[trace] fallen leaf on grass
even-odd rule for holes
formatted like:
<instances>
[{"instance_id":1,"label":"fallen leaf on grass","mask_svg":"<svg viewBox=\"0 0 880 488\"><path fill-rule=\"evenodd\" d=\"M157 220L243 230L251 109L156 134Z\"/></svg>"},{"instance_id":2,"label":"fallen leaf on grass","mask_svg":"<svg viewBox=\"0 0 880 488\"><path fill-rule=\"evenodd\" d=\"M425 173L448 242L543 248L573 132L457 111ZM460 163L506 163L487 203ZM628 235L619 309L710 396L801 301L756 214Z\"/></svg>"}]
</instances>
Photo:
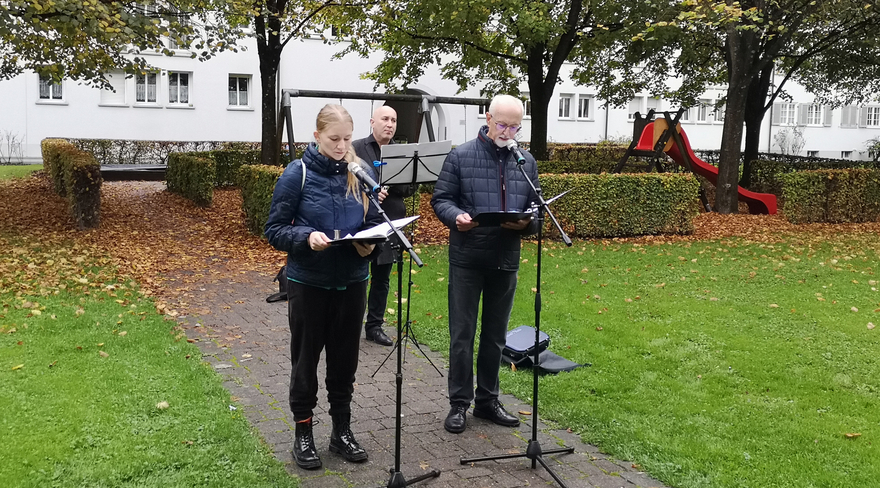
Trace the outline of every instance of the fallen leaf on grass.
<instances>
[{"instance_id":1,"label":"fallen leaf on grass","mask_svg":"<svg viewBox=\"0 0 880 488\"><path fill-rule=\"evenodd\" d=\"M99 355L104 358L110 357L109 356L109 354L103 351L99 351Z\"/></svg>"},{"instance_id":2,"label":"fallen leaf on grass","mask_svg":"<svg viewBox=\"0 0 880 488\"><path fill-rule=\"evenodd\" d=\"M844 434L846 438L851 438L849 439L857 438L861 436L861 433L848 433Z\"/></svg>"},{"instance_id":3,"label":"fallen leaf on grass","mask_svg":"<svg viewBox=\"0 0 880 488\"><path fill-rule=\"evenodd\" d=\"M779 305L774 303L775 304L770 304L769 307L772 308L779 308Z\"/></svg>"},{"instance_id":4,"label":"fallen leaf on grass","mask_svg":"<svg viewBox=\"0 0 880 488\"><path fill-rule=\"evenodd\" d=\"M515 364L511 363L510 366L511 371L516 372L517 370Z\"/></svg>"},{"instance_id":5,"label":"fallen leaf on grass","mask_svg":"<svg viewBox=\"0 0 880 488\"><path fill-rule=\"evenodd\" d=\"M870 330L874 329L875 327L875 325L871 322L870 321L867 325L867 329Z\"/></svg>"},{"instance_id":6,"label":"fallen leaf on grass","mask_svg":"<svg viewBox=\"0 0 880 488\"><path fill-rule=\"evenodd\" d=\"M162 401L162 402L157 403L156 408L162 410L169 408L170 404L166 401Z\"/></svg>"},{"instance_id":7,"label":"fallen leaf on grass","mask_svg":"<svg viewBox=\"0 0 880 488\"><path fill-rule=\"evenodd\" d=\"M24 364L20 364L15 366L14 366L10 369L13 371L20 369L24 367Z\"/></svg>"},{"instance_id":8,"label":"fallen leaf on grass","mask_svg":"<svg viewBox=\"0 0 880 488\"><path fill-rule=\"evenodd\" d=\"M530 415L533 413L530 411L520 410L518 413L522 415Z\"/></svg>"},{"instance_id":9,"label":"fallen leaf on grass","mask_svg":"<svg viewBox=\"0 0 880 488\"><path fill-rule=\"evenodd\" d=\"M57 363L57 359L56 361L54 361L47 366L50 368L54 367Z\"/></svg>"},{"instance_id":10,"label":"fallen leaf on grass","mask_svg":"<svg viewBox=\"0 0 880 488\"><path fill-rule=\"evenodd\" d=\"M600 326L597 326L596 329L597 331L601 331L604 329ZM601 313L601 312L602 311L598 312Z\"/></svg>"},{"instance_id":11,"label":"fallen leaf on grass","mask_svg":"<svg viewBox=\"0 0 880 488\"><path fill-rule=\"evenodd\" d=\"M127 331L122 331L118 333L118 336L123 337L127 335Z\"/></svg>"}]
</instances>

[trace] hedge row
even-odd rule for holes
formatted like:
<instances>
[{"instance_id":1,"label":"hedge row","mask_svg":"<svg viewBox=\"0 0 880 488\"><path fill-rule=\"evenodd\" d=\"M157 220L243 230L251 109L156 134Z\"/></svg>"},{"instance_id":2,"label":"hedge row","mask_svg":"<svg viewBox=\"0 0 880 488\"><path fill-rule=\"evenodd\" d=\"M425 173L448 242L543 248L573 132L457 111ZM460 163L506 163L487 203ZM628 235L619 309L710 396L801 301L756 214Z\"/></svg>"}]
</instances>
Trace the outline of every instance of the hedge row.
<instances>
[{"instance_id":1,"label":"hedge row","mask_svg":"<svg viewBox=\"0 0 880 488\"><path fill-rule=\"evenodd\" d=\"M245 214L245 222L248 229L252 234L259 236L263 235L265 223L267 222L273 193L276 182L283 172L284 168L275 166L261 165L247 165L240 167L237 177L241 191L242 199L242 207Z\"/></svg>"},{"instance_id":2,"label":"hedge row","mask_svg":"<svg viewBox=\"0 0 880 488\"><path fill-rule=\"evenodd\" d=\"M80 150L91 152L101 165L122 164L168 164L170 154L177 152L199 152L219 150L238 150L245 151L260 150L261 144L257 142L199 141L162 141L140 140L100 139L82 139L70 138L69 141ZM308 143L294 143L294 159L300 157ZM288 149L286 144L282 148L282 159L291 160L287 157Z\"/></svg>"},{"instance_id":3,"label":"hedge row","mask_svg":"<svg viewBox=\"0 0 880 488\"><path fill-rule=\"evenodd\" d=\"M776 155L772 155L774 159L760 159L752 162L750 175L751 181L751 190L766 193L772 193L778 196L782 196L784 192L783 183L783 176L795 172L817 170L839 170L855 168L878 169L877 163L873 161L839 160L823 158L808 158Z\"/></svg>"},{"instance_id":4,"label":"hedge row","mask_svg":"<svg viewBox=\"0 0 880 488\"><path fill-rule=\"evenodd\" d=\"M100 222L101 191L102 179L100 171L100 166L93 156L88 152L79 150L67 141L60 139L46 139L41 142L44 165L51 179L54 191L59 195L67 198L70 212L79 230L98 226Z\"/></svg>"},{"instance_id":5,"label":"hedge row","mask_svg":"<svg viewBox=\"0 0 880 488\"><path fill-rule=\"evenodd\" d=\"M869 169L847 169L843 170L826 170L800 171L781 175L786 218L793 223L827 222L832 223L873 222L880 216L880 171Z\"/></svg>"},{"instance_id":6,"label":"hedge row","mask_svg":"<svg viewBox=\"0 0 880 488\"><path fill-rule=\"evenodd\" d=\"M589 165L609 161L617 161L621 159L627 150L627 146L603 143L597 144L562 144L554 143L548 145L548 157L550 161L582 162Z\"/></svg>"},{"instance_id":7,"label":"hedge row","mask_svg":"<svg viewBox=\"0 0 880 488\"><path fill-rule=\"evenodd\" d=\"M618 237L666 233L685 234L692 233L694 228L693 219L699 213L698 198L699 182L690 174L647 174L557 175L545 174L540 177L542 190L546 199L568 189L572 190L554 203L552 209L563 228L572 238L605 237ZM551 227L547 227L548 232L555 232Z\"/></svg>"},{"instance_id":8,"label":"hedge row","mask_svg":"<svg viewBox=\"0 0 880 488\"><path fill-rule=\"evenodd\" d=\"M212 158L203 157L203 153L172 153L169 158L166 173L166 182L168 191L181 195L202 206L210 206L213 200L213 190L217 176L216 164Z\"/></svg>"}]
</instances>

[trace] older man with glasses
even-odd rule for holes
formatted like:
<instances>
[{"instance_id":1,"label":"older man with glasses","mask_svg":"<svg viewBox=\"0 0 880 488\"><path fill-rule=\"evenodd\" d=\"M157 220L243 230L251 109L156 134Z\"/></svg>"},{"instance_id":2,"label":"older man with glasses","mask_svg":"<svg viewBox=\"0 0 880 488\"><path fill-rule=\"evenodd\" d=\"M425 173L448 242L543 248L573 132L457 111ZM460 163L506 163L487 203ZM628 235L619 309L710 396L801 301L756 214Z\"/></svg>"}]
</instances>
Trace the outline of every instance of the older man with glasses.
<instances>
[{"instance_id":1,"label":"older man with glasses","mask_svg":"<svg viewBox=\"0 0 880 488\"><path fill-rule=\"evenodd\" d=\"M462 433L466 427L466 415L472 401L474 405L473 416L514 428L520 420L507 412L499 401L499 369L515 293L520 259L521 236L536 233L538 223L531 218L503 223L499 226L479 225L472 217L485 212L523 212L532 206L537 197L517 165L517 158L509 145L521 128L523 109L522 101L508 95L499 95L493 99L486 115L487 125L481 128L476 138L457 147L447 156L437 182L431 203L438 218L450 229L449 246L448 311L450 338L450 362L448 380L450 411L443 425L450 433ZM539 186L536 160L523 149L524 168L535 187ZM477 355L477 386L474 392L474 347L481 296L482 308L480 343Z\"/></svg>"}]
</instances>

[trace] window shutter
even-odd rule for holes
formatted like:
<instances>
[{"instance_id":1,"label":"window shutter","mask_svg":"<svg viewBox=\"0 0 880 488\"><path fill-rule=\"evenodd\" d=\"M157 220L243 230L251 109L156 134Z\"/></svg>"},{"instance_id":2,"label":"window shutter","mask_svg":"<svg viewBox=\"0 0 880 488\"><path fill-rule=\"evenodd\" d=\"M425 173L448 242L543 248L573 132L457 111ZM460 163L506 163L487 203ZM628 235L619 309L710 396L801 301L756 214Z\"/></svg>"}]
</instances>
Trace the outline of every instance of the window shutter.
<instances>
[{"instance_id":1,"label":"window shutter","mask_svg":"<svg viewBox=\"0 0 880 488\"><path fill-rule=\"evenodd\" d=\"M798 112L797 116L798 124L803 126L807 125L807 118L810 104L798 104Z\"/></svg>"},{"instance_id":2,"label":"window shutter","mask_svg":"<svg viewBox=\"0 0 880 488\"><path fill-rule=\"evenodd\" d=\"M824 121L823 125L826 127L830 127L832 125L833 111L831 107L829 106L822 106L822 110L824 111Z\"/></svg>"},{"instance_id":3,"label":"window shutter","mask_svg":"<svg viewBox=\"0 0 880 488\"><path fill-rule=\"evenodd\" d=\"M773 106L771 125L780 125L782 108L781 107L781 103L774 103Z\"/></svg>"},{"instance_id":4,"label":"window shutter","mask_svg":"<svg viewBox=\"0 0 880 488\"><path fill-rule=\"evenodd\" d=\"M840 127L843 128L850 127L850 122L852 107L848 105L841 107L841 114Z\"/></svg>"},{"instance_id":5,"label":"window shutter","mask_svg":"<svg viewBox=\"0 0 880 488\"><path fill-rule=\"evenodd\" d=\"M859 112L859 117L858 126L861 127L866 127L867 125L867 114L868 110L867 107L860 107Z\"/></svg>"}]
</instances>

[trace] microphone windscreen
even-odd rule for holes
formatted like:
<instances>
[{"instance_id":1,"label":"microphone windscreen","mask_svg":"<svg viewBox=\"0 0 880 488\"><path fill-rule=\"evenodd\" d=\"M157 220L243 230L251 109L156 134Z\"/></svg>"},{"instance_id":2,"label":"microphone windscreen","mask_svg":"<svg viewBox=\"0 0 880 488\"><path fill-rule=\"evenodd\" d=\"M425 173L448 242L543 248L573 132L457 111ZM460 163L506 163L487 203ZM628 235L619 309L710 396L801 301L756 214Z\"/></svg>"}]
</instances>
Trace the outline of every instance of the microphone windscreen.
<instances>
[{"instance_id":1,"label":"microphone windscreen","mask_svg":"<svg viewBox=\"0 0 880 488\"><path fill-rule=\"evenodd\" d=\"M508 148L512 150L513 149L518 147L517 141L513 139L509 139L506 144Z\"/></svg>"}]
</instances>

